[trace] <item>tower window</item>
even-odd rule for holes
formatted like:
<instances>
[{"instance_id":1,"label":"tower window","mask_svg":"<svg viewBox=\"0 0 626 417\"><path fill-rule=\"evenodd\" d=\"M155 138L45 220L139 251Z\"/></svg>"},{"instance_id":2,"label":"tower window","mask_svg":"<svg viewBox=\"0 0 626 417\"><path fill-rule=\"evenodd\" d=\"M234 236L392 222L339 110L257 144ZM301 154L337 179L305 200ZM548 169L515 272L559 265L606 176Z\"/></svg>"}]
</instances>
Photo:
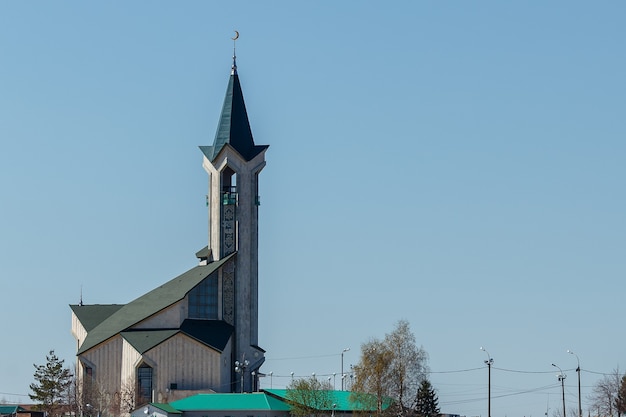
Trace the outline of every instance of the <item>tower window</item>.
<instances>
[{"instance_id":1,"label":"tower window","mask_svg":"<svg viewBox=\"0 0 626 417\"><path fill-rule=\"evenodd\" d=\"M237 174L230 167L226 167L222 173L222 205L233 205L237 203Z\"/></svg>"},{"instance_id":2,"label":"tower window","mask_svg":"<svg viewBox=\"0 0 626 417\"><path fill-rule=\"evenodd\" d=\"M198 319L218 319L218 283L217 274L215 272L205 279L189 293L189 318Z\"/></svg>"},{"instance_id":3,"label":"tower window","mask_svg":"<svg viewBox=\"0 0 626 417\"><path fill-rule=\"evenodd\" d=\"M225 186L224 188L223 186L222 197L222 204L225 205L232 205L236 204L237 200L237 192L236 187L232 186Z\"/></svg>"}]
</instances>

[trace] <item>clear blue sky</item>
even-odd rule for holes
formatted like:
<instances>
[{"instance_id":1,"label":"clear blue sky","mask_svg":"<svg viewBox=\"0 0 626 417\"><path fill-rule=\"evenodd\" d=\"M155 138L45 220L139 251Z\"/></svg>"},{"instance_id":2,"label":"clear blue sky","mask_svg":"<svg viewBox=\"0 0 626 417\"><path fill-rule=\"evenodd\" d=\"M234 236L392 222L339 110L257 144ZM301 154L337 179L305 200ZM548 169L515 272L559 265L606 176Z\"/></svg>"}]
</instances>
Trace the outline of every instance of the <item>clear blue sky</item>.
<instances>
[{"instance_id":1,"label":"clear blue sky","mask_svg":"<svg viewBox=\"0 0 626 417\"><path fill-rule=\"evenodd\" d=\"M560 387L552 362L565 369L567 408L577 407L576 358L565 351L571 348L581 358L584 413L588 411L586 398L600 375L624 366L626 338L623 326L626 262L626 163L626 62L624 52L626 3L618 1L482 2L290 2L163 2L0 2L0 278L2 317L0 352L0 400L26 403L35 363L43 363L50 348L72 365L76 346L70 332L70 308L83 293L84 303L125 303L196 265L195 252L207 244L206 178L197 146L212 143L230 71L233 29L242 33L237 45L239 73L256 143L271 145L261 180L260 245L260 345L268 351L263 371L275 373L263 386L285 387L292 371L298 376L339 374L343 347L345 368L358 361L360 344L391 331L398 319L408 319L419 343L430 353L431 380L438 391L442 411L470 416L487 415L487 374L484 345L495 360L492 376L492 416L541 416L560 408Z\"/></svg>"}]
</instances>

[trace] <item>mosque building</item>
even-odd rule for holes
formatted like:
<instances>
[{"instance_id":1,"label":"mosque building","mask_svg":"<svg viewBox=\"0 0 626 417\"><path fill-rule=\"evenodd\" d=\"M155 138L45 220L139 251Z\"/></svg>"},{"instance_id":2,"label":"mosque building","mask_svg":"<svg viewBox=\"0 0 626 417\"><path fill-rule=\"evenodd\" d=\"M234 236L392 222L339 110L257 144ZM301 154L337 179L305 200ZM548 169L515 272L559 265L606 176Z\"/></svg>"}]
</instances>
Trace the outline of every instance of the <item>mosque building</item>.
<instances>
[{"instance_id":1,"label":"mosque building","mask_svg":"<svg viewBox=\"0 0 626 417\"><path fill-rule=\"evenodd\" d=\"M97 393L110 392L112 406L132 399L135 406L153 402L166 403L200 392L253 392L258 385L259 369L264 361L264 351L258 344L258 249L259 175L265 165L265 155L268 145L255 145L250 127L234 56L233 63L215 138L211 146L200 146L203 156L203 166L209 177L207 202L209 218L208 245L196 253L198 265L126 304L94 305L72 304L72 333L77 342L77 378L85 403L97 404Z\"/></svg>"}]
</instances>

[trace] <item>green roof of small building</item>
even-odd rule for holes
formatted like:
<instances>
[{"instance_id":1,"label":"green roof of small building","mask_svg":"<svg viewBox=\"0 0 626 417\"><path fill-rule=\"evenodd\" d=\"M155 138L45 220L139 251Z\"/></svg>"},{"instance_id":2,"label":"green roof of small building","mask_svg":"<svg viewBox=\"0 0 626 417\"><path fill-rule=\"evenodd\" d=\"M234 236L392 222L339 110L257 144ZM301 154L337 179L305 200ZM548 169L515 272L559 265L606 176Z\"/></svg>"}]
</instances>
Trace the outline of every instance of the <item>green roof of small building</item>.
<instances>
[{"instance_id":1,"label":"green roof of small building","mask_svg":"<svg viewBox=\"0 0 626 417\"><path fill-rule=\"evenodd\" d=\"M285 411L289 411L290 407L287 403L275 397L262 392L256 392L254 393L221 393L199 394L195 395L170 403L170 406L181 411L194 411L209 410L216 411L220 410L231 411L245 410L249 411L260 410Z\"/></svg>"},{"instance_id":2,"label":"green roof of small building","mask_svg":"<svg viewBox=\"0 0 626 417\"><path fill-rule=\"evenodd\" d=\"M15 414L18 412L22 412L26 411L25 409L18 405L14 405L2 404L4 405L0 405L0 415L8 415Z\"/></svg>"},{"instance_id":3,"label":"green roof of small building","mask_svg":"<svg viewBox=\"0 0 626 417\"><path fill-rule=\"evenodd\" d=\"M236 254L236 252L220 260L206 265L197 266L184 273L155 289L123 306L105 319L90 331L76 354L81 354L149 317L181 300L195 287L211 274L216 271ZM74 311L87 306L71 306Z\"/></svg>"},{"instance_id":4,"label":"green roof of small building","mask_svg":"<svg viewBox=\"0 0 626 417\"><path fill-rule=\"evenodd\" d=\"M150 403L150 405L163 411L164 411L169 414L182 414L182 412L174 408L169 404L165 403Z\"/></svg>"},{"instance_id":5,"label":"green roof of small building","mask_svg":"<svg viewBox=\"0 0 626 417\"><path fill-rule=\"evenodd\" d=\"M335 404L335 407L325 408L325 411L332 411L333 409L336 411L352 412L357 411L376 411L374 410L369 410L368 407L359 404L358 400L351 398L352 392L350 391L341 391L333 390L329 391L331 402L331 404ZM263 391L283 401L288 402L287 395L288 389L264 389ZM388 408L389 403L384 404L384 408Z\"/></svg>"}]
</instances>

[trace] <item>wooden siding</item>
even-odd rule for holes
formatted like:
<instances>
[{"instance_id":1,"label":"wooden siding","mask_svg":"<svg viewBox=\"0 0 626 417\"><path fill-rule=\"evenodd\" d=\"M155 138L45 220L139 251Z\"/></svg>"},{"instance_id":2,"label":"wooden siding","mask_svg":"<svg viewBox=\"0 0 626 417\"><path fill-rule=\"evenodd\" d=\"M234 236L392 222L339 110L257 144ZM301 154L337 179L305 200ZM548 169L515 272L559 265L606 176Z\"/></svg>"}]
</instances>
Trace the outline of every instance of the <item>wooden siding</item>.
<instances>
[{"instance_id":1,"label":"wooden siding","mask_svg":"<svg viewBox=\"0 0 626 417\"><path fill-rule=\"evenodd\" d=\"M77 341L77 349L78 349L87 336L87 332L82 324L74 312L72 312L72 323L71 332L74 337Z\"/></svg>"},{"instance_id":2,"label":"wooden siding","mask_svg":"<svg viewBox=\"0 0 626 417\"><path fill-rule=\"evenodd\" d=\"M110 393L120 392L121 369L123 342L121 335L117 335L104 343L93 348L78 357L83 358L94 365L93 374L95 380L102 389Z\"/></svg>"},{"instance_id":3,"label":"wooden siding","mask_svg":"<svg viewBox=\"0 0 626 417\"><path fill-rule=\"evenodd\" d=\"M122 367L121 372L120 387L127 383L132 384L134 387L136 383L136 369L141 363L141 354L136 350L125 340L123 340L122 355Z\"/></svg>"},{"instance_id":4,"label":"wooden siding","mask_svg":"<svg viewBox=\"0 0 626 417\"><path fill-rule=\"evenodd\" d=\"M133 330L142 329L178 328L187 316L187 297L184 299L176 303L154 315L145 319L132 327Z\"/></svg>"},{"instance_id":5,"label":"wooden siding","mask_svg":"<svg viewBox=\"0 0 626 417\"><path fill-rule=\"evenodd\" d=\"M224 371L222 355L218 352L206 346L183 334L178 334L143 355L147 362L156 364L157 368L153 370L153 386L157 399L166 397L171 384L176 383L179 390L209 390L222 391L222 375Z\"/></svg>"}]
</instances>

